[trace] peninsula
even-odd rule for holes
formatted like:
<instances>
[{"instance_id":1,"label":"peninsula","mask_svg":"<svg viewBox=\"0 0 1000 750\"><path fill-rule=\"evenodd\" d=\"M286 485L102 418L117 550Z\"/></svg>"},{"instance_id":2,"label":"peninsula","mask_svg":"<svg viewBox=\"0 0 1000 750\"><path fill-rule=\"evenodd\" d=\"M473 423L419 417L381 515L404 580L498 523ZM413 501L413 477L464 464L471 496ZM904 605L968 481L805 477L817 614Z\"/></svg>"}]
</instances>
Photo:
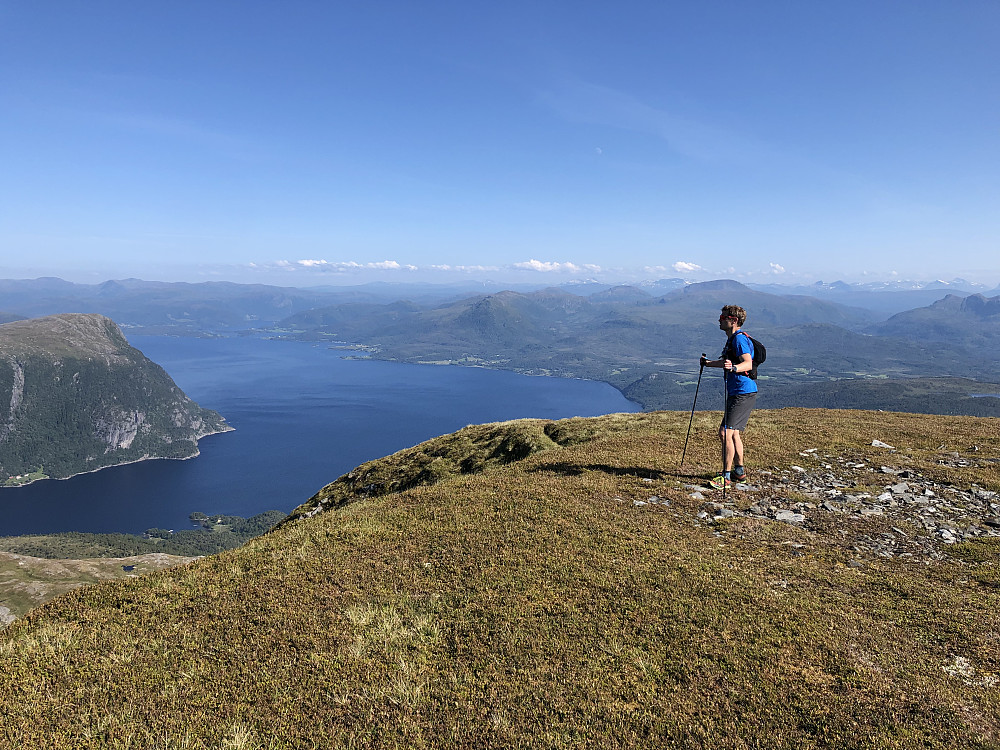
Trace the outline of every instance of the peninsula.
<instances>
[{"instance_id":1,"label":"peninsula","mask_svg":"<svg viewBox=\"0 0 1000 750\"><path fill-rule=\"evenodd\" d=\"M17 485L44 478L62 478L102 468L153 458L188 458L198 455L197 441L202 437L232 429L217 412L202 408L185 395L164 370L130 345L114 321L98 314L63 314L0 324L0 486Z\"/></svg>"}]
</instances>

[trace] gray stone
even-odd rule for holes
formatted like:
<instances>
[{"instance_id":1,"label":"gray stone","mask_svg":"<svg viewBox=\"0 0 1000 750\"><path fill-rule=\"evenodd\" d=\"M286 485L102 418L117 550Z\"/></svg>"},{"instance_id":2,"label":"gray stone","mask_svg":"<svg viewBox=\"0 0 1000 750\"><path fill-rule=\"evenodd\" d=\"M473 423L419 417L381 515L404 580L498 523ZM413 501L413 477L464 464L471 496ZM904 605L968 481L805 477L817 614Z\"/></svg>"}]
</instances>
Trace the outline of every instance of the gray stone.
<instances>
[{"instance_id":1,"label":"gray stone","mask_svg":"<svg viewBox=\"0 0 1000 750\"><path fill-rule=\"evenodd\" d=\"M801 522L805 520L805 516L803 514L788 510L781 510L776 514L775 519L778 521L793 523Z\"/></svg>"}]
</instances>

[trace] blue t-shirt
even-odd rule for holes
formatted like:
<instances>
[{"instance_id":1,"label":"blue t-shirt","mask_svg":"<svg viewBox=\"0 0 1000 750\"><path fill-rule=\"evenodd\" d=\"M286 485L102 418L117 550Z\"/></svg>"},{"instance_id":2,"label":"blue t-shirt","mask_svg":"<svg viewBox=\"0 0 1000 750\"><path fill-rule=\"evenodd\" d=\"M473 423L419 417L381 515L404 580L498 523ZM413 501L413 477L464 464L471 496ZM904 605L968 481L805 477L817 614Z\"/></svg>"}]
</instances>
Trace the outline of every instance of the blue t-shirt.
<instances>
[{"instance_id":1,"label":"blue t-shirt","mask_svg":"<svg viewBox=\"0 0 1000 750\"><path fill-rule=\"evenodd\" d=\"M722 354L722 358L727 358L735 364L739 362L743 354L750 354L752 360L754 352L753 344L748 336L738 330L727 342ZM725 379L727 395L731 396L741 394L756 393L758 389L756 382L745 374L725 371Z\"/></svg>"}]
</instances>

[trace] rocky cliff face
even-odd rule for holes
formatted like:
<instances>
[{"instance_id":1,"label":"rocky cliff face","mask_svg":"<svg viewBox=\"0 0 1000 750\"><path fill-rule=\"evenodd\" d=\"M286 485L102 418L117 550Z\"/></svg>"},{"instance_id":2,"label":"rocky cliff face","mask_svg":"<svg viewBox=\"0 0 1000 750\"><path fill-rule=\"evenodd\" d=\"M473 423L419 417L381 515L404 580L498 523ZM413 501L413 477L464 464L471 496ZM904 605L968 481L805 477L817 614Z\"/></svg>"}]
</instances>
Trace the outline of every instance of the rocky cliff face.
<instances>
[{"instance_id":1,"label":"rocky cliff face","mask_svg":"<svg viewBox=\"0 0 1000 750\"><path fill-rule=\"evenodd\" d=\"M231 429L220 415L191 401L162 369L130 345L114 322L100 315L68 314L0 324L0 484L16 484L43 476L60 477L147 458L187 458L198 454L197 440L203 436Z\"/></svg>"}]
</instances>

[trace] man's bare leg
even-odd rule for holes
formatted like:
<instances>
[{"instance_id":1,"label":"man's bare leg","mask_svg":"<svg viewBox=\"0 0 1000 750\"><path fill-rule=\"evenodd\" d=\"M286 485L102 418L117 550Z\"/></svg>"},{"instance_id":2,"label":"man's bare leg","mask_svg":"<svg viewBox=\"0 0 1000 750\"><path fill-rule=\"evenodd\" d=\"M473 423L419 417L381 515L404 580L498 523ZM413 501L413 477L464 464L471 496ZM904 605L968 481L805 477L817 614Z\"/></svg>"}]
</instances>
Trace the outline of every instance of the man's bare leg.
<instances>
[{"instance_id":1,"label":"man's bare leg","mask_svg":"<svg viewBox=\"0 0 1000 750\"><path fill-rule=\"evenodd\" d=\"M742 440L742 433L738 430L728 430L732 438L732 454L735 463L726 468L731 468L732 465L739 466L743 466L744 450Z\"/></svg>"}]
</instances>

